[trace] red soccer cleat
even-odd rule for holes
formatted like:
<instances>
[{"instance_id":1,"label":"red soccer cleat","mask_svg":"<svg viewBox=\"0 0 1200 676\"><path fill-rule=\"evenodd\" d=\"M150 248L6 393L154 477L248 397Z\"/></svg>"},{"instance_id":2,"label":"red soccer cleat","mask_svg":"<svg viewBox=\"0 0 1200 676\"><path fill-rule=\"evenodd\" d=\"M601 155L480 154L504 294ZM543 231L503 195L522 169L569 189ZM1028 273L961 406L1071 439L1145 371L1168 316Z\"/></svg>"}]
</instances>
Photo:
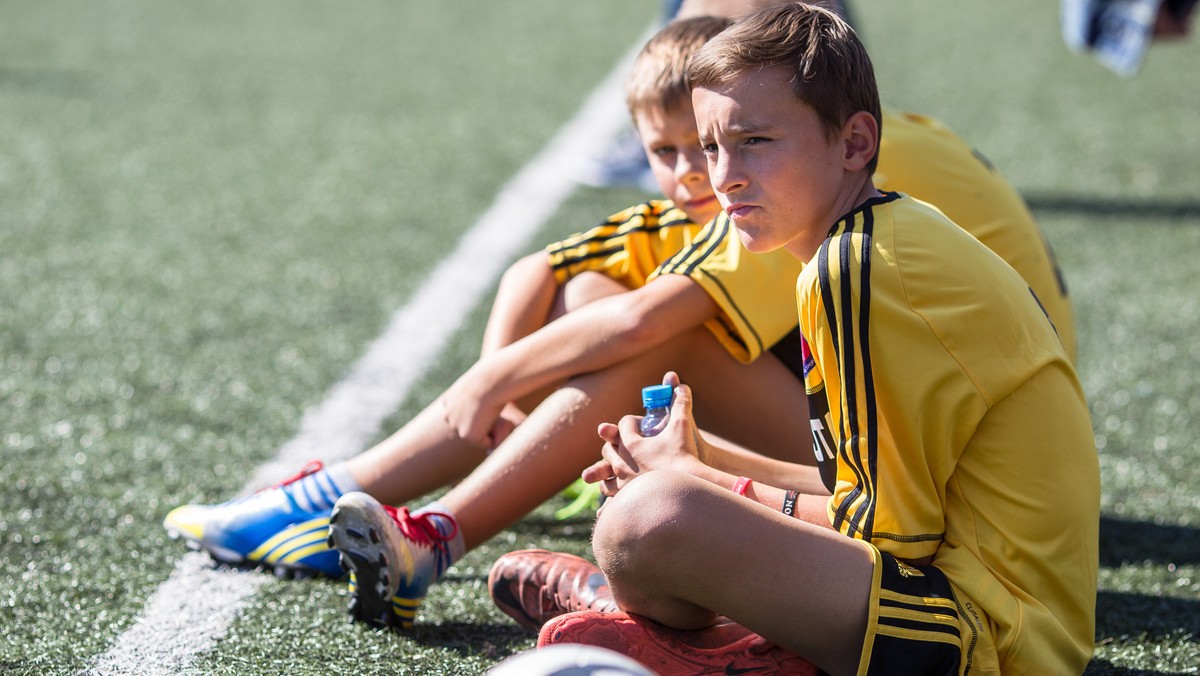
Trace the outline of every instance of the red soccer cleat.
<instances>
[{"instance_id":1,"label":"red soccer cleat","mask_svg":"<svg viewBox=\"0 0 1200 676\"><path fill-rule=\"evenodd\" d=\"M522 550L503 555L492 565L488 582L489 592L496 605L520 624L537 632L545 622L562 614L583 610L614 612L619 610L610 592L604 575L596 565L578 556L541 550Z\"/></svg>"},{"instance_id":2,"label":"red soccer cleat","mask_svg":"<svg viewBox=\"0 0 1200 676\"><path fill-rule=\"evenodd\" d=\"M553 644L576 643L595 645L613 650L633 658L661 676L690 676L704 674L793 674L805 676L815 676L820 673L817 667L807 660L777 646L740 625L724 619L711 627L693 631L672 629L646 618L621 612L609 613L582 611L559 616L548 621L539 633L538 648Z\"/></svg>"}]
</instances>

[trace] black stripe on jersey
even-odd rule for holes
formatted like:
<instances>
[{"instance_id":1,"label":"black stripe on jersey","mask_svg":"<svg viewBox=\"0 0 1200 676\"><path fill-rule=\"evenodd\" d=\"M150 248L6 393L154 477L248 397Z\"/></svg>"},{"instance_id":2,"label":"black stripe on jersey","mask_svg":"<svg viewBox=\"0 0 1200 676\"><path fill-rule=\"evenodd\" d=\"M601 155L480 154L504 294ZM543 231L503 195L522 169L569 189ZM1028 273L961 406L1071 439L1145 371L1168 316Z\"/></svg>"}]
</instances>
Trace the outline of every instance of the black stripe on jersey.
<instances>
[{"instance_id":1,"label":"black stripe on jersey","mask_svg":"<svg viewBox=\"0 0 1200 676\"><path fill-rule=\"evenodd\" d=\"M731 225L727 217L719 214L690 245L682 249L659 266L659 272L690 275L694 269L720 248L728 233Z\"/></svg>"},{"instance_id":2,"label":"black stripe on jersey","mask_svg":"<svg viewBox=\"0 0 1200 676\"><path fill-rule=\"evenodd\" d=\"M582 233L577 234L555 243L557 246L548 250L551 255L558 254L585 245L614 238L620 236L630 228L643 227L646 222L645 214L638 209L628 218L622 221L607 220ZM597 231L602 234L593 234L587 237L582 236Z\"/></svg>"},{"instance_id":3,"label":"black stripe on jersey","mask_svg":"<svg viewBox=\"0 0 1200 676\"><path fill-rule=\"evenodd\" d=\"M866 411L867 457L867 482L868 499L864 501L854 519L855 523L863 523L864 537L872 537L876 500L875 482L877 474L878 446L878 428L876 395L874 385L869 336L870 318L870 281L873 241L874 209L863 210L861 255L859 342L861 353ZM863 509L867 510L863 519Z\"/></svg>"},{"instance_id":4,"label":"black stripe on jersey","mask_svg":"<svg viewBox=\"0 0 1200 676\"><path fill-rule=\"evenodd\" d=\"M699 266L716 252L724 242L732 226L727 216L720 214L705 228L697 239L661 264L658 269L658 274L679 274L691 276ZM720 280L700 269L700 271L724 297L724 305L732 310L742 324L748 328L760 354L767 349L761 337ZM735 342L749 351L743 338L736 332L727 330L726 334Z\"/></svg>"},{"instance_id":5,"label":"black stripe on jersey","mask_svg":"<svg viewBox=\"0 0 1200 676\"><path fill-rule=\"evenodd\" d=\"M833 352L840 368L840 357L838 334L835 328L837 324L837 316L836 309L832 301L832 291L828 273L829 248L834 233L824 240L818 250L816 259L822 306L824 307L830 336L833 344ZM842 516L841 511L835 508L832 523L833 529L840 530ZM831 484L827 484L827 488L832 492L835 486ZM825 468L825 461L821 460L820 465ZM831 429L827 431L832 434L836 431ZM839 446L838 455L841 451Z\"/></svg>"},{"instance_id":6,"label":"black stripe on jersey","mask_svg":"<svg viewBox=\"0 0 1200 676\"><path fill-rule=\"evenodd\" d=\"M734 303L729 293L722 283L716 278L701 270L700 272L715 286L719 288L721 293L726 300L726 305L734 311L740 320L749 330L757 346L760 353L765 350L761 336L757 332L736 303ZM746 348L745 342L738 333L732 330L727 330L727 335L744 348Z\"/></svg>"},{"instance_id":7,"label":"black stripe on jersey","mask_svg":"<svg viewBox=\"0 0 1200 676\"><path fill-rule=\"evenodd\" d=\"M897 193L887 193L880 197L869 200L842 219L827 241L838 238L842 318L837 331L831 331L831 335L840 336L843 347L837 351L841 358L843 407L846 413L845 437L839 447L842 460L855 474L855 486L834 510L835 518L834 527L840 530L845 519L847 535L872 539L875 504L875 481L878 453L878 416L870 353L870 279L873 241L874 215L873 207L900 198ZM856 232L862 233L858 252L861 262L858 280L852 279L851 272L853 238ZM862 371L865 421L860 419L857 382L859 367ZM822 279L823 297L827 310L832 306L832 289L827 280ZM859 308L856 328L852 310L853 289L856 283L859 289ZM865 459L859 456L857 446L864 433L867 446ZM819 267L819 272L828 275L827 253L824 267ZM850 511L855 502L866 494L851 516ZM861 357L856 357L855 333ZM860 213L862 226L855 227Z\"/></svg>"},{"instance_id":8,"label":"black stripe on jersey","mask_svg":"<svg viewBox=\"0 0 1200 676\"><path fill-rule=\"evenodd\" d=\"M571 239L560 241L558 246L549 252L553 254L559 253L582 246L606 241L626 236L636 232L655 232L667 228L691 225L690 221L683 219L666 222L659 222L654 225L645 225L642 216L636 217L641 223L634 225L632 220L617 224L609 224L604 233L580 239ZM593 230L606 226L602 224Z\"/></svg>"},{"instance_id":9,"label":"black stripe on jersey","mask_svg":"<svg viewBox=\"0 0 1200 676\"><path fill-rule=\"evenodd\" d=\"M552 269L557 270L574 267L576 264L597 258L604 258L625 249L623 245L618 245L603 249L591 251L587 254L581 256L565 257L560 261L552 265Z\"/></svg>"},{"instance_id":10,"label":"black stripe on jersey","mask_svg":"<svg viewBox=\"0 0 1200 676\"><path fill-rule=\"evenodd\" d=\"M834 509L833 529L840 530L845 517L846 507L857 497L864 479L856 458L846 451L857 435L857 413L852 391L847 393L845 385L853 382L854 372L852 355L848 356L842 352L852 348L844 347L850 334L845 324L847 317L845 311L849 307L847 279L845 275L847 264L847 238L852 232L853 215L843 219L835 226L818 251L818 273L822 299L830 329L830 334L839 369L843 373L842 405L848 416L844 424L846 433L839 445L838 453L841 457L839 464L843 463L856 475L855 487L842 503ZM839 245L839 268L842 272L841 293L843 302L841 315L834 302L834 292L829 274L829 248L836 237ZM846 533L853 537L855 532Z\"/></svg>"},{"instance_id":11,"label":"black stripe on jersey","mask_svg":"<svg viewBox=\"0 0 1200 676\"><path fill-rule=\"evenodd\" d=\"M654 232L666 228L693 225L684 212L674 206L664 209L653 203L645 203L639 207L645 207L644 211L635 206L629 209L634 211L628 218L622 221L608 220L587 231L592 232L603 229L600 233L588 237L570 238L557 242L558 246L550 250L550 254L560 254L571 249L624 236L634 232ZM646 225L648 214L654 216L657 224L651 226ZM673 214L668 220L661 217Z\"/></svg>"},{"instance_id":12,"label":"black stripe on jersey","mask_svg":"<svg viewBox=\"0 0 1200 676\"><path fill-rule=\"evenodd\" d=\"M858 374L858 361L854 355L854 317L851 309L853 302L853 291L850 273L850 255L854 226L854 218L852 214L844 219L845 228L838 238L838 266L841 282L841 315L838 327L841 338L841 385L842 406L846 413L846 438L841 447L842 461L850 463L858 479L854 484L854 488L839 505L838 512L846 517L846 511L862 493L865 480L862 464L856 447L858 439L858 390L856 386ZM853 535L857 527L857 520L851 520L849 534ZM870 538L870 533L861 533L864 540Z\"/></svg>"},{"instance_id":13,"label":"black stripe on jersey","mask_svg":"<svg viewBox=\"0 0 1200 676\"><path fill-rule=\"evenodd\" d=\"M887 540L905 543L912 543L938 541L945 539L945 532L914 535L902 535L886 532L873 531L872 535L874 540Z\"/></svg>"}]
</instances>

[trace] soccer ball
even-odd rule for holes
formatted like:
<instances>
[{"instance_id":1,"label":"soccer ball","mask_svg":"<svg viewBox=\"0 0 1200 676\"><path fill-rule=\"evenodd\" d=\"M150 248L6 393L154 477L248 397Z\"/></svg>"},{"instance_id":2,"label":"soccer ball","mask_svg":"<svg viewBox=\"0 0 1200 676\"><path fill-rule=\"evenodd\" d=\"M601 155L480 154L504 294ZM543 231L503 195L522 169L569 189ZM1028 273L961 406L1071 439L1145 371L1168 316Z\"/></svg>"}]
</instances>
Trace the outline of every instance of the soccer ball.
<instances>
[{"instance_id":1,"label":"soccer ball","mask_svg":"<svg viewBox=\"0 0 1200 676\"><path fill-rule=\"evenodd\" d=\"M487 672L487 676L655 676L655 674L639 663L624 655L602 647L579 644L553 644L543 648L520 653L505 660Z\"/></svg>"}]
</instances>

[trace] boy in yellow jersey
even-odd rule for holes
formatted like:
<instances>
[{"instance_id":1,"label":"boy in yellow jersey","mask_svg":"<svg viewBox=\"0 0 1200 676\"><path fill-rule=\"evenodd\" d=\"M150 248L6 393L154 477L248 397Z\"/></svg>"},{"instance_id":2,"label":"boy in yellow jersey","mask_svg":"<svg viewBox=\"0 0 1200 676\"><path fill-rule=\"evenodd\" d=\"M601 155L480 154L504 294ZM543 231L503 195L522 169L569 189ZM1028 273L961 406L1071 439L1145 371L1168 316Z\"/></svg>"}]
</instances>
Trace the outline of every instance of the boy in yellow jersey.
<instances>
[{"instance_id":1,"label":"boy in yellow jersey","mask_svg":"<svg viewBox=\"0 0 1200 676\"><path fill-rule=\"evenodd\" d=\"M632 655L664 646L647 646L645 625L702 630L721 614L832 673L1080 673L1092 654L1097 565L1099 496L1098 464L1084 396L1062 343L1028 284L1001 259L930 206L898 193L880 193L870 180L879 148L880 110L871 62L850 27L827 11L795 3L755 12L708 43L694 58L689 71L693 102L713 184L744 245L752 253L784 248L806 264L795 285L809 402L795 401L796 411L812 411L815 450L829 495L805 495L714 469L703 463L710 444L695 433L691 388L679 386L667 428L656 437L639 436L636 415L600 427L603 459L584 473L610 496L597 521L592 544L623 614L566 614L545 625L538 643L593 641Z\"/></svg>"},{"instance_id":2,"label":"boy in yellow jersey","mask_svg":"<svg viewBox=\"0 0 1200 676\"><path fill-rule=\"evenodd\" d=\"M596 299L538 328L546 312L506 312L505 305L523 297L520 308L558 304L562 311L602 295L642 284L655 263L689 242L693 233L719 210L699 145L684 74L687 56L729 23L709 17L673 25L648 44L629 79L629 104L666 200L653 201L622 212L583 237L552 246L552 252L535 257L533 278L517 269L504 281L481 359L432 404L383 442L346 462L313 471L251 498L214 505L185 505L167 515L164 526L223 561L264 565L280 572L342 574L342 564L355 573L353 615L358 618L386 624L410 626L427 589L463 553L490 538L572 482L596 456L595 426L638 407L637 391L671 367L683 371L702 392L711 390L713 406L704 416L708 429L748 447L802 459L801 442L809 435L807 421L769 393L788 392L791 399L803 395L802 379L769 354L745 366L726 353L701 325L718 310L703 289L684 276L673 275L617 297ZM382 505L406 503L452 482L458 483L436 503L411 513ZM543 399L520 424L502 422L504 408L539 401L539 391L566 383ZM746 402L773 412L770 424L746 426L739 406ZM385 540L358 542L353 535L368 517ZM548 295L537 290L537 265L560 276ZM629 321L638 312L650 313L647 322ZM328 544L325 538L331 519L338 521ZM401 574L400 563L414 560L414 568ZM333 517L333 506L345 495L339 514ZM589 287L576 299L580 281Z\"/></svg>"}]
</instances>

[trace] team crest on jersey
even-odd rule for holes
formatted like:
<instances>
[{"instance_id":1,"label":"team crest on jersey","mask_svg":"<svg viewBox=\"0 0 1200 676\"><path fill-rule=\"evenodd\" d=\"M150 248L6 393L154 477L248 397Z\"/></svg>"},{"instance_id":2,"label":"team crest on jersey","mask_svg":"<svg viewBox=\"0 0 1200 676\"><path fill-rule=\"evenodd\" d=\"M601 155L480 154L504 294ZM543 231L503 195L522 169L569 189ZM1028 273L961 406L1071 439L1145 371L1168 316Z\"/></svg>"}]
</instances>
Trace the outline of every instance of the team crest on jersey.
<instances>
[{"instance_id":1,"label":"team crest on jersey","mask_svg":"<svg viewBox=\"0 0 1200 676\"><path fill-rule=\"evenodd\" d=\"M806 378L815 366L815 360L813 359L810 347L805 337L801 333L800 340L801 338L802 360L803 374Z\"/></svg>"}]
</instances>

